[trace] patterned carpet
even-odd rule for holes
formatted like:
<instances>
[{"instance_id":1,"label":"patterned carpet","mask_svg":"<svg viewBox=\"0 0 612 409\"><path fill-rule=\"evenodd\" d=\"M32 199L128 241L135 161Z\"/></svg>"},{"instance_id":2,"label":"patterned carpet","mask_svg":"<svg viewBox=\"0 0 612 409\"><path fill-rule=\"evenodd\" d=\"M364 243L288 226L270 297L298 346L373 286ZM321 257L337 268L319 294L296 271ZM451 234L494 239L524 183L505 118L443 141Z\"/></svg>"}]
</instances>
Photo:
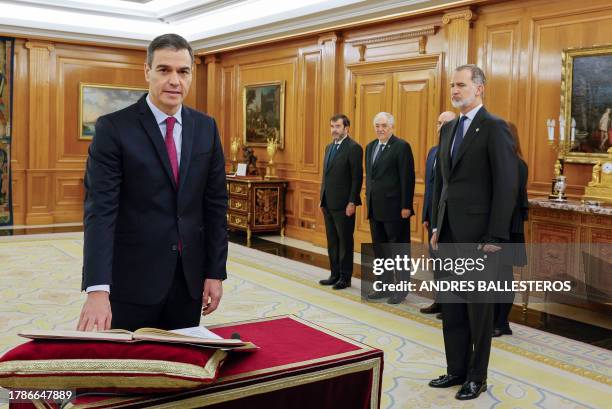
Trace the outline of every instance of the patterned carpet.
<instances>
[{"instance_id":1,"label":"patterned carpet","mask_svg":"<svg viewBox=\"0 0 612 409\"><path fill-rule=\"evenodd\" d=\"M284 314L294 314L385 351L382 408L609 408L612 394L612 352L522 326L513 324L514 336L495 339L491 357L488 391L475 401L459 402L453 398L457 388L434 390L427 386L427 381L445 372L445 364L440 322L418 313L418 304L407 304L397 308L383 304L361 303L357 286L340 293L318 286L315 281L328 275L327 271L301 263L232 244L228 266L230 276L224 285L224 297L219 310L202 321L204 325ZM0 238L0 354L23 341L14 334L24 328L74 328L85 296L79 292L82 254L82 232L41 236Z\"/></svg>"}]
</instances>

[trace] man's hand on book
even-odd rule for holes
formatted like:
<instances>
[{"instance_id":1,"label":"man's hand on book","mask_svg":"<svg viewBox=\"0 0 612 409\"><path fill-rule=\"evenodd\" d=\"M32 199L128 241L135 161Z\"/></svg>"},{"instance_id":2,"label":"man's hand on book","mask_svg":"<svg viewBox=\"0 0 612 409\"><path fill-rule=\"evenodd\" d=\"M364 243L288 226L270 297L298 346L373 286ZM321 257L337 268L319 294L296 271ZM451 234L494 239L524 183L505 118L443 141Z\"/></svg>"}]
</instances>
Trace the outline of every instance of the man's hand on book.
<instances>
[{"instance_id":1,"label":"man's hand on book","mask_svg":"<svg viewBox=\"0 0 612 409\"><path fill-rule=\"evenodd\" d=\"M87 298L83 306L78 323L77 330L82 331L92 331L96 328L98 331L107 330L111 328L112 313L109 298L109 293L105 291L94 291L87 294Z\"/></svg>"},{"instance_id":2,"label":"man's hand on book","mask_svg":"<svg viewBox=\"0 0 612 409\"><path fill-rule=\"evenodd\" d=\"M210 314L216 310L220 302L222 295L223 291L222 286L222 280L214 279L206 279L204 285L202 304L202 315L206 315Z\"/></svg>"}]
</instances>

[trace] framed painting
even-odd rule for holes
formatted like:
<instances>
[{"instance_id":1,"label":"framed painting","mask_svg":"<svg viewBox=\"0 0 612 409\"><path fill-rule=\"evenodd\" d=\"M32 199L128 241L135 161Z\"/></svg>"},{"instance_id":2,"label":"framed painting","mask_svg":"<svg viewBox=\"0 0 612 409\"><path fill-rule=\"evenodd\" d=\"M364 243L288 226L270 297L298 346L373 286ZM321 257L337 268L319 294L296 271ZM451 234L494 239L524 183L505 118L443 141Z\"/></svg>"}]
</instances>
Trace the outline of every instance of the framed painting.
<instances>
[{"instance_id":1,"label":"framed painting","mask_svg":"<svg viewBox=\"0 0 612 409\"><path fill-rule=\"evenodd\" d=\"M267 142L270 138L274 138L278 142L280 150L284 148L284 102L285 86L284 81L270 82L244 85L243 90L243 142L245 146L267 146Z\"/></svg>"},{"instance_id":2,"label":"framed painting","mask_svg":"<svg viewBox=\"0 0 612 409\"><path fill-rule=\"evenodd\" d=\"M109 85L85 83L80 83L79 98L79 139L84 140L91 140L95 132L95 125L96 121L100 116L120 110L136 102L143 95L148 92L148 88L128 87L113 85Z\"/></svg>"},{"instance_id":3,"label":"framed painting","mask_svg":"<svg viewBox=\"0 0 612 409\"><path fill-rule=\"evenodd\" d=\"M565 139L569 145L565 161L579 163L594 163L599 159L607 156L606 152L612 145L612 44L608 45L563 50L562 58L561 114L565 121Z\"/></svg>"}]
</instances>

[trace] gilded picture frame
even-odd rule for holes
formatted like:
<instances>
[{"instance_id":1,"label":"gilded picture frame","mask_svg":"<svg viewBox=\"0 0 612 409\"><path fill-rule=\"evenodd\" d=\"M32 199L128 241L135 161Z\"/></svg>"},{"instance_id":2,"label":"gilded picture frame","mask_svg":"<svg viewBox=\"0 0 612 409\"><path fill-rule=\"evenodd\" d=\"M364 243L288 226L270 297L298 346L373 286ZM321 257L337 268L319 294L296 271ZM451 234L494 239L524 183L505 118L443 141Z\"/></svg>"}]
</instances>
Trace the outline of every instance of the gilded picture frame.
<instances>
[{"instance_id":1,"label":"gilded picture frame","mask_svg":"<svg viewBox=\"0 0 612 409\"><path fill-rule=\"evenodd\" d=\"M143 95L148 92L148 88L92 83L85 83L81 82L79 85L79 105L78 130L79 140L91 140L95 132L95 123L98 118L103 115L120 110L136 102Z\"/></svg>"},{"instance_id":2,"label":"gilded picture frame","mask_svg":"<svg viewBox=\"0 0 612 409\"><path fill-rule=\"evenodd\" d=\"M573 48L562 50L561 114L565 121L565 137L567 152L564 158L566 162L575 163L594 163L607 156L606 151L612 144L612 44L580 48ZM572 120L576 121L574 142L571 142Z\"/></svg>"},{"instance_id":3,"label":"gilded picture frame","mask_svg":"<svg viewBox=\"0 0 612 409\"><path fill-rule=\"evenodd\" d=\"M261 147L266 147L268 138L275 138L279 145L279 149L284 149L284 125L285 85L285 81L275 81L271 82L266 82L247 84L243 85L242 91L243 103L243 143L246 146Z\"/></svg>"}]
</instances>

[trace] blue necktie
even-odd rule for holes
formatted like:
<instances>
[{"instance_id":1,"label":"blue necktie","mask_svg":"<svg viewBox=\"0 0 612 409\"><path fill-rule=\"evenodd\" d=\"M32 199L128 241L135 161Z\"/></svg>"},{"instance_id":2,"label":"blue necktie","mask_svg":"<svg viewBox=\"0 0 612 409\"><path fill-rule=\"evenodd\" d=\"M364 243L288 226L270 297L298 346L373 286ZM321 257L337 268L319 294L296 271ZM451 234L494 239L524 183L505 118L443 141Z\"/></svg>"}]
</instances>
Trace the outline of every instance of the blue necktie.
<instances>
[{"instance_id":1,"label":"blue necktie","mask_svg":"<svg viewBox=\"0 0 612 409\"><path fill-rule=\"evenodd\" d=\"M335 143L334 144L331 148L331 151L330 151L327 163L327 167L328 169L335 156L339 147L339 144Z\"/></svg>"},{"instance_id":2,"label":"blue necktie","mask_svg":"<svg viewBox=\"0 0 612 409\"><path fill-rule=\"evenodd\" d=\"M464 137L464 122L468 117L464 115L460 119L456 129L454 140L454 142L451 153L451 159L453 159L458 151L461 144L462 144Z\"/></svg>"},{"instance_id":3,"label":"blue necktie","mask_svg":"<svg viewBox=\"0 0 612 409\"><path fill-rule=\"evenodd\" d=\"M382 152L384 149L386 144L381 144L380 142L377 146L373 156L372 163L375 163L378 157Z\"/></svg>"}]
</instances>

